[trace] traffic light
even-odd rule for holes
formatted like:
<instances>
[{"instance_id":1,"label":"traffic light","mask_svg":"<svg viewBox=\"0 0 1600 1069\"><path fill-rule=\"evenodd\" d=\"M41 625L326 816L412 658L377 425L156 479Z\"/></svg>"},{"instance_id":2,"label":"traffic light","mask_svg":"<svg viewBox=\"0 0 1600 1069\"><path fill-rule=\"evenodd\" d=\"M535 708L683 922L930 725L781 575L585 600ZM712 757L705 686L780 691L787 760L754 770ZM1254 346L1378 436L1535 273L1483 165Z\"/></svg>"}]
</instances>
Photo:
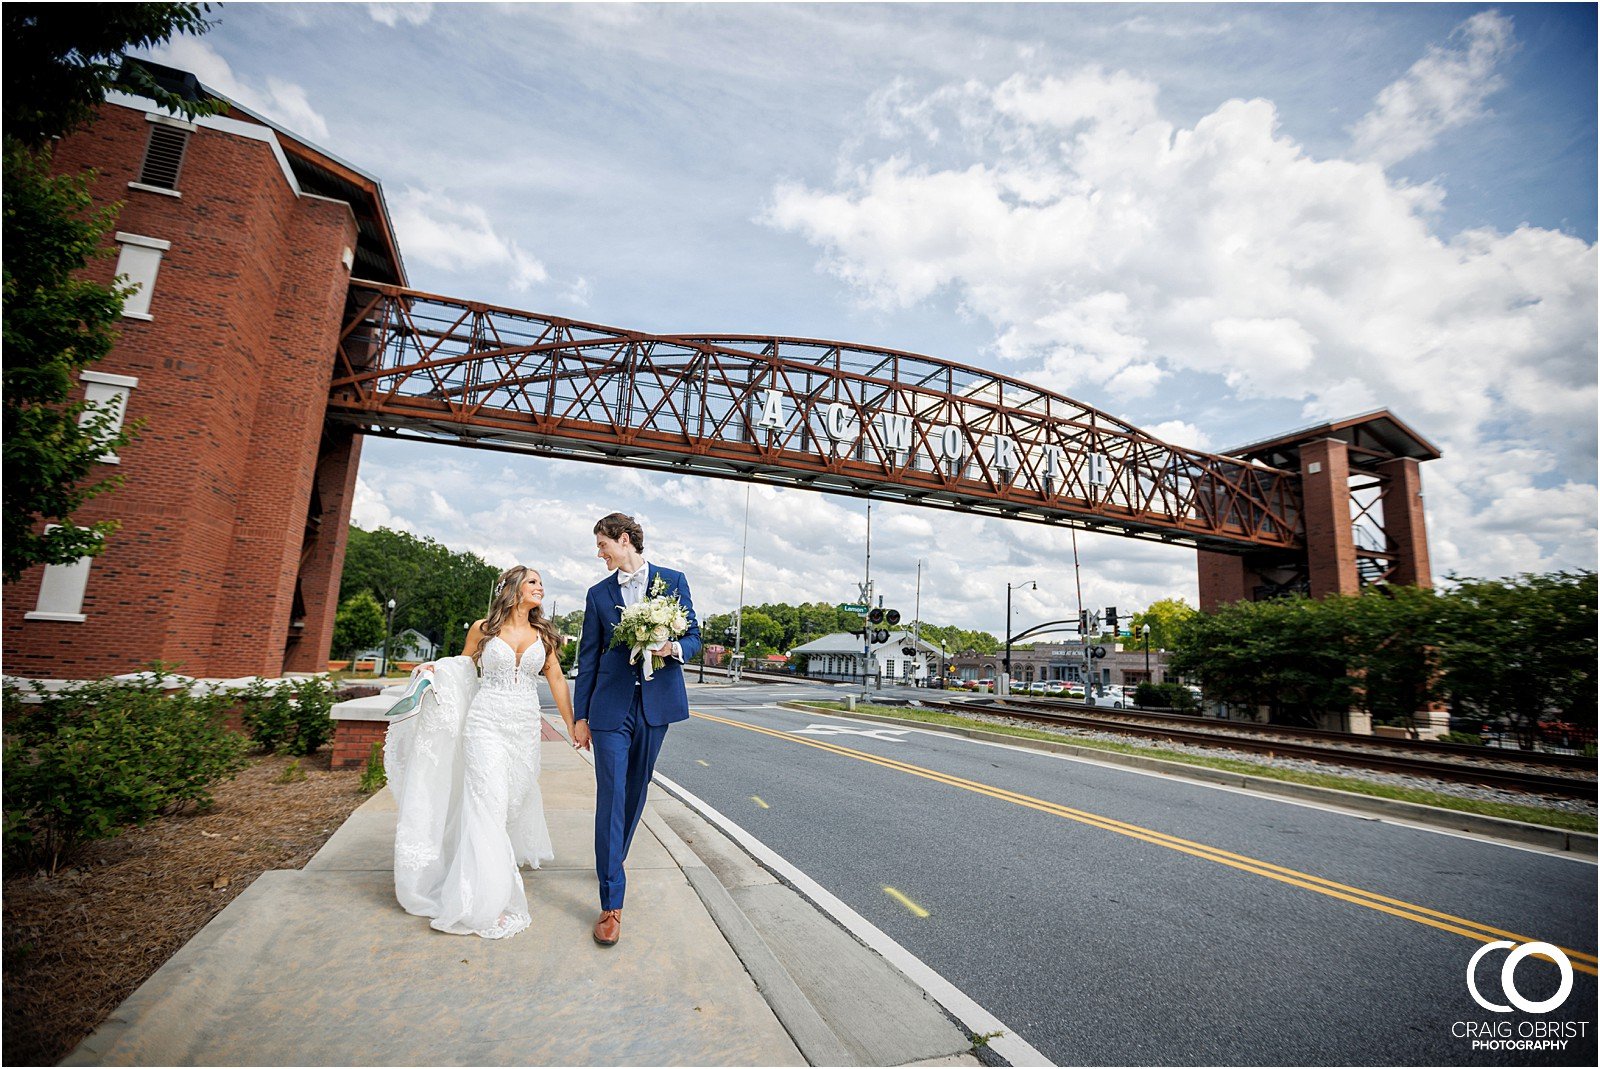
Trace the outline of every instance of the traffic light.
<instances>
[{"instance_id":1,"label":"traffic light","mask_svg":"<svg viewBox=\"0 0 1600 1069\"><path fill-rule=\"evenodd\" d=\"M1108 607L1105 611L1105 625L1107 633L1116 634L1118 631L1118 613L1116 607Z\"/></svg>"},{"instance_id":2,"label":"traffic light","mask_svg":"<svg viewBox=\"0 0 1600 1069\"><path fill-rule=\"evenodd\" d=\"M1090 615L1089 610L1080 610L1080 617L1079 626L1080 636L1087 637L1090 630Z\"/></svg>"}]
</instances>

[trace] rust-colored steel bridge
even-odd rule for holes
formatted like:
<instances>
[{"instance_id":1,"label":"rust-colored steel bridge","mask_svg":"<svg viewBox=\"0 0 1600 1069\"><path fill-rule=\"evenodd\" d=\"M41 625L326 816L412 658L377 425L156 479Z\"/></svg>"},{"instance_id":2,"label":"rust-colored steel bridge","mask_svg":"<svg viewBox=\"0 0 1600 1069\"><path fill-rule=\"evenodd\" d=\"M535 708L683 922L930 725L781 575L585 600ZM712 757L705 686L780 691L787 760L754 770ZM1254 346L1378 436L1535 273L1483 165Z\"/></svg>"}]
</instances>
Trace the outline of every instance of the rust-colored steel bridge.
<instances>
[{"instance_id":1,"label":"rust-colored steel bridge","mask_svg":"<svg viewBox=\"0 0 1600 1069\"><path fill-rule=\"evenodd\" d=\"M1100 531L1185 545L1202 551L1202 601L1226 600L1235 561L1242 597L1283 589L1317 589L1322 542L1337 556L1335 589L1415 573L1414 552L1383 535L1384 515L1393 515L1393 472L1372 470L1393 460L1438 456L1386 412L1320 428L1226 456L1174 446L1090 406L1011 378L929 356L815 339L736 335L653 335L388 286L353 282L330 392L327 420L363 433L759 482ZM1332 539L1317 529L1322 509L1308 503L1300 446L1325 439L1384 491L1351 508L1349 473L1329 472L1346 504L1331 502ZM1215 596L1206 595L1207 559L1225 574Z\"/></svg>"}]
</instances>

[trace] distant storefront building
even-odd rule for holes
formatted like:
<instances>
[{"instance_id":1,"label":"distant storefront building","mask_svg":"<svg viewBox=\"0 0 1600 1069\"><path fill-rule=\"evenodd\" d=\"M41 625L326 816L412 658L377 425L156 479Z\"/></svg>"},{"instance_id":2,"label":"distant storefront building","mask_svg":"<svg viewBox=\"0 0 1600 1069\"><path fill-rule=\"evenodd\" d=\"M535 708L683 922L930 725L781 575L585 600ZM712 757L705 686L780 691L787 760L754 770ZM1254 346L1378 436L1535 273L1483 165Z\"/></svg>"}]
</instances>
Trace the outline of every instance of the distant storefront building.
<instances>
[{"instance_id":1,"label":"distant storefront building","mask_svg":"<svg viewBox=\"0 0 1600 1069\"><path fill-rule=\"evenodd\" d=\"M1036 643L1030 649L1013 648L1011 658L1013 682L1018 685L1036 682L1056 681L1083 684L1085 663L1082 646L1075 642L1067 643ZM1136 685L1143 681L1164 682L1169 680L1167 665L1168 650L1149 649L1147 674L1145 652L1142 646L1126 648L1119 644L1101 644L1107 653L1104 658L1091 659L1091 681L1103 685ZM990 655L967 651L950 655L951 675L963 680L996 679L1003 667L1004 653L1002 649Z\"/></svg>"}]
</instances>

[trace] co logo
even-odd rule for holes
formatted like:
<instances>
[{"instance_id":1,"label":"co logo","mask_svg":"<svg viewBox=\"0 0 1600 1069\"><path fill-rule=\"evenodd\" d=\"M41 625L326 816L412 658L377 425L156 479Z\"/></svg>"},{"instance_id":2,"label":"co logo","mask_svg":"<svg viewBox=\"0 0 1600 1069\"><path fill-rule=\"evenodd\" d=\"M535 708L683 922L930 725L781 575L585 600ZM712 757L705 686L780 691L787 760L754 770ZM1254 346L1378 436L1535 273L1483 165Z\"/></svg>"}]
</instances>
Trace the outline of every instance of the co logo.
<instances>
[{"instance_id":1,"label":"co logo","mask_svg":"<svg viewBox=\"0 0 1600 1069\"><path fill-rule=\"evenodd\" d=\"M1513 1006L1527 1013L1542 1014L1559 1007L1569 996L1574 982L1573 969L1566 955L1557 947L1546 942L1530 942L1519 945L1503 940L1486 944L1472 956L1465 972L1469 992L1478 1005L1493 1012L1510 1013ZM1548 1000L1536 1002L1523 998L1515 984L1515 968L1525 958L1535 953L1553 959L1560 971L1561 979L1558 991ZM1513 948L1501 968L1501 983L1505 996L1512 1005L1496 1004L1485 999L1478 990L1475 979L1475 971L1479 962L1490 952L1506 948Z\"/></svg>"}]
</instances>

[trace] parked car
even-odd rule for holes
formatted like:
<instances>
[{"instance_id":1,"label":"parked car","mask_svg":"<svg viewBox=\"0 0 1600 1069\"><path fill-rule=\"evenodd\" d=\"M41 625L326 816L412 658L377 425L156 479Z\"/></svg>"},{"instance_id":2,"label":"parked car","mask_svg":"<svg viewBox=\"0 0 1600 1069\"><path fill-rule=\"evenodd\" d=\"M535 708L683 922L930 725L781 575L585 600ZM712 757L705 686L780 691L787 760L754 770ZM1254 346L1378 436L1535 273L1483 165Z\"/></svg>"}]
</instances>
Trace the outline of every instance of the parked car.
<instances>
[{"instance_id":1,"label":"parked car","mask_svg":"<svg viewBox=\"0 0 1600 1069\"><path fill-rule=\"evenodd\" d=\"M1084 703L1092 707L1099 707L1120 709L1126 706L1127 702L1123 694L1107 686L1102 694L1091 694L1084 699Z\"/></svg>"}]
</instances>

